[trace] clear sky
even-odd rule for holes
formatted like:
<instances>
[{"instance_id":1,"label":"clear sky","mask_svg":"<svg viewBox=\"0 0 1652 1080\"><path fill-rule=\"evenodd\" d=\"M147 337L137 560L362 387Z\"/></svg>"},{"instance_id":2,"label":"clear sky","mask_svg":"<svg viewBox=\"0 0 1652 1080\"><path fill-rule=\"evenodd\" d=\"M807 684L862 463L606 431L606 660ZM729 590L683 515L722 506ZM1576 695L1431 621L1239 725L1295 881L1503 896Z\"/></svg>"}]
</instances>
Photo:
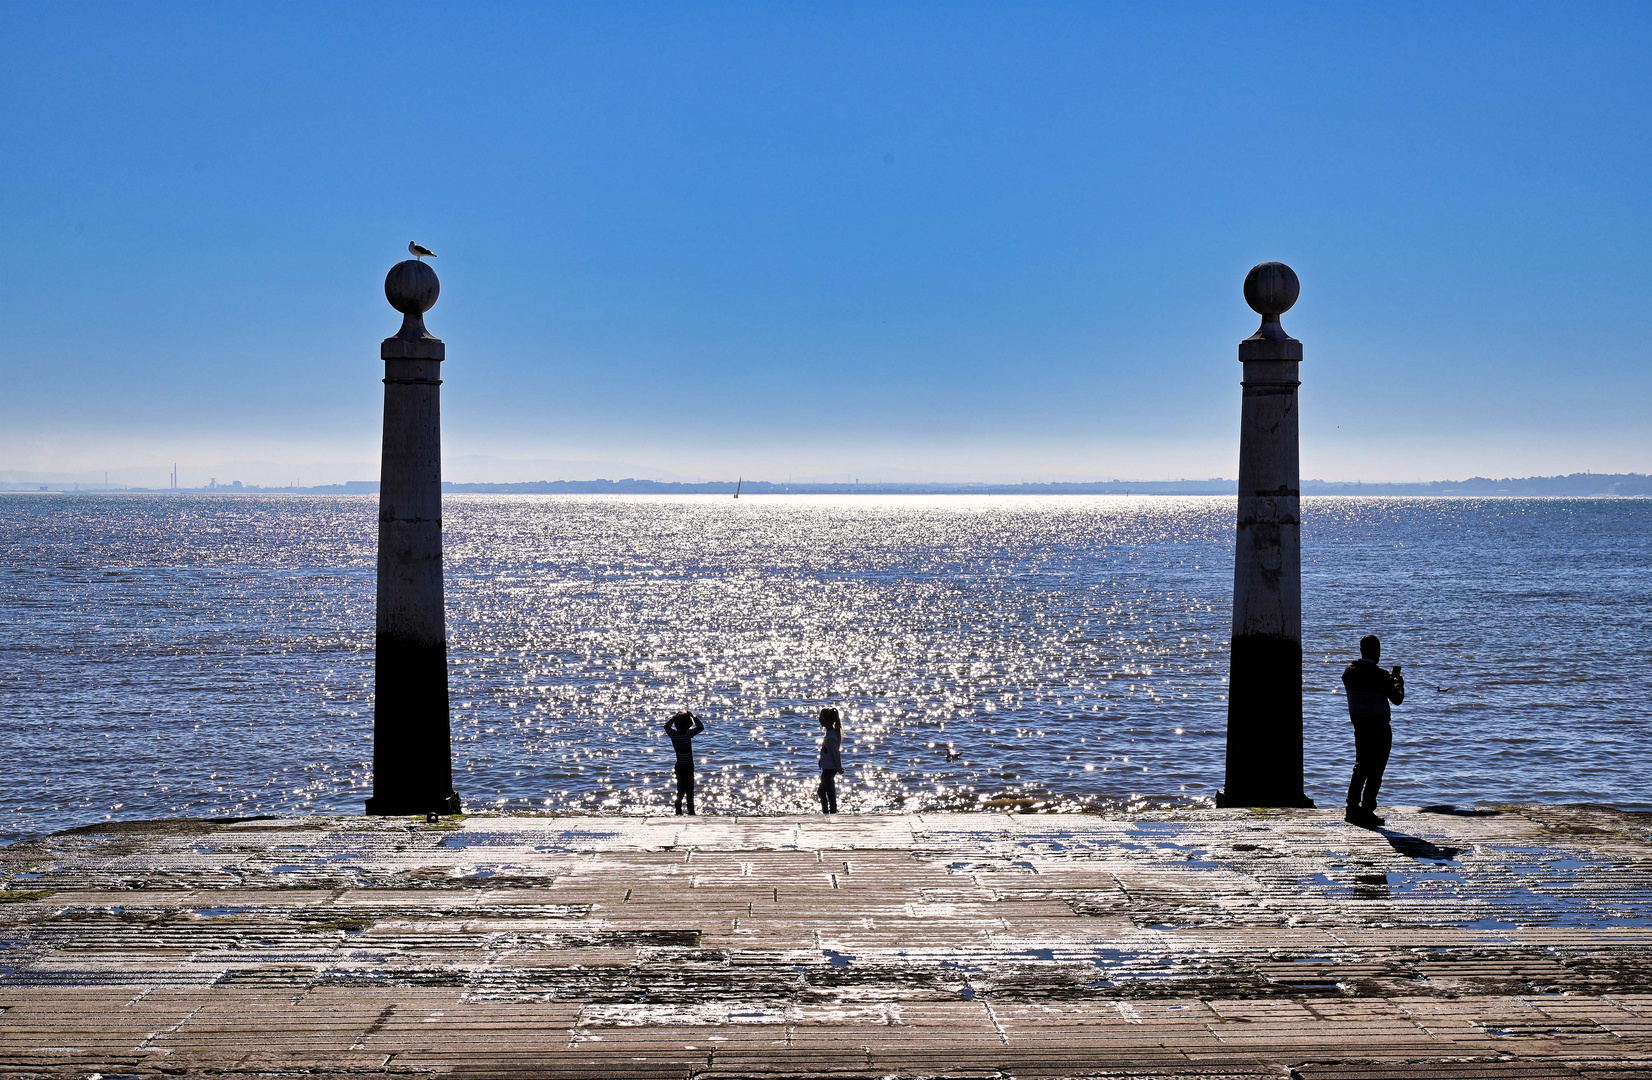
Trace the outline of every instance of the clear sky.
<instances>
[{"instance_id":1,"label":"clear sky","mask_svg":"<svg viewBox=\"0 0 1652 1080\"><path fill-rule=\"evenodd\" d=\"M1240 340L1255 328L1239 287L1252 263L1279 258L1299 271L1303 297L1284 325L1303 341L1303 474L1365 480L1652 470L1652 4L1103 3L43 4L6 1L0 16L0 471L102 474L156 484L177 460L185 482L375 477L381 386L377 342L397 328L380 283L412 238L436 250L444 292L428 323L449 344L443 405L450 480L611 476L990 479L1228 477L1235 475Z\"/></svg>"}]
</instances>

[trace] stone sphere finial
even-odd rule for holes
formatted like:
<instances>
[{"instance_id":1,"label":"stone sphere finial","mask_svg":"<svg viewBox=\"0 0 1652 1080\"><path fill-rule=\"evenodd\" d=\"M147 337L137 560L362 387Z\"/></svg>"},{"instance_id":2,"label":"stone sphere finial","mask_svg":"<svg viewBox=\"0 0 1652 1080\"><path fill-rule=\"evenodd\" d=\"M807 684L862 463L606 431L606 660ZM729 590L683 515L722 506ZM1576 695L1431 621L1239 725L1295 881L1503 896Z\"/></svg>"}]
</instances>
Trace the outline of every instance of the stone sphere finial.
<instances>
[{"instance_id":1,"label":"stone sphere finial","mask_svg":"<svg viewBox=\"0 0 1652 1080\"><path fill-rule=\"evenodd\" d=\"M1271 261L1258 264L1250 270L1245 279L1243 289L1246 302L1256 312L1264 316L1265 321L1277 321L1278 316L1289 310L1299 297L1300 285L1298 277L1289 266L1280 262Z\"/></svg>"},{"instance_id":2,"label":"stone sphere finial","mask_svg":"<svg viewBox=\"0 0 1652 1080\"><path fill-rule=\"evenodd\" d=\"M416 259L409 259L394 265L387 275L384 286L386 298L392 307L405 315L416 317L431 309L438 299L440 288L438 277L430 265Z\"/></svg>"}]
</instances>

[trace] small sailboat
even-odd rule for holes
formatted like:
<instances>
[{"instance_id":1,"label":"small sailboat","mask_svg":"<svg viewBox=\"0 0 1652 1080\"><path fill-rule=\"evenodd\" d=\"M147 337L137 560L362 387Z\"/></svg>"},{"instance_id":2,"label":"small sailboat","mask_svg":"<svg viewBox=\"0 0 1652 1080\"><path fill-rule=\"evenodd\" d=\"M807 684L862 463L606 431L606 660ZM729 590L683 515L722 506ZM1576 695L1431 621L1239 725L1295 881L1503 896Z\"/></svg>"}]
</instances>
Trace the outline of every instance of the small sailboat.
<instances>
[{"instance_id":1,"label":"small sailboat","mask_svg":"<svg viewBox=\"0 0 1652 1080\"><path fill-rule=\"evenodd\" d=\"M741 486L743 483L743 477L739 477L737 480L737 487L733 497L737 500L739 498Z\"/></svg>"}]
</instances>

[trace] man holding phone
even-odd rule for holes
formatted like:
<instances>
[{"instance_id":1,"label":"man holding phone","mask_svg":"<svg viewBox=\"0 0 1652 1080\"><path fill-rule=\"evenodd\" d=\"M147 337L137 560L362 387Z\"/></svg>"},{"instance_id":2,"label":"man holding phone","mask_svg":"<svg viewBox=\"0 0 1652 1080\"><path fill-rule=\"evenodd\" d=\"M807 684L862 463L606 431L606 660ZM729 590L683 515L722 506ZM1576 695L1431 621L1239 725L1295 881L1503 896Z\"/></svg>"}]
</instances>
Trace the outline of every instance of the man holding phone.
<instances>
[{"instance_id":1,"label":"man holding phone","mask_svg":"<svg viewBox=\"0 0 1652 1080\"><path fill-rule=\"evenodd\" d=\"M1355 735L1356 761L1347 798L1345 822L1373 829L1386 823L1375 812L1378 792L1392 747L1390 703L1400 705L1404 698L1404 683L1399 664L1388 671L1379 666L1381 648L1379 638L1369 634L1360 640L1361 658L1348 666L1342 676Z\"/></svg>"}]
</instances>

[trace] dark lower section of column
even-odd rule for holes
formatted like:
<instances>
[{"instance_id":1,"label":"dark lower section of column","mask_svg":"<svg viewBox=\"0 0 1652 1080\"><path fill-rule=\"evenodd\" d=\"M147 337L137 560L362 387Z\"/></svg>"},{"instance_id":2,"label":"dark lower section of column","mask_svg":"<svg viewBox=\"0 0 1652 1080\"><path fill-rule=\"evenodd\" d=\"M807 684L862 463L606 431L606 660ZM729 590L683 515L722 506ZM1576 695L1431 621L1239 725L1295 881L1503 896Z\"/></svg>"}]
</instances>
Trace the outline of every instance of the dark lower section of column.
<instances>
[{"instance_id":1,"label":"dark lower section of column","mask_svg":"<svg viewBox=\"0 0 1652 1080\"><path fill-rule=\"evenodd\" d=\"M418 644L380 634L376 640L374 736L374 793L365 806L369 815L418 815L459 813L462 804L452 785L446 647Z\"/></svg>"},{"instance_id":2,"label":"dark lower section of column","mask_svg":"<svg viewBox=\"0 0 1652 1080\"><path fill-rule=\"evenodd\" d=\"M1218 807L1314 807L1303 788L1302 652L1300 642L1279 635L1244 635L1232 638L1227 731L1226 787L1216 795Z\"/></svg>"}]
</instances>

